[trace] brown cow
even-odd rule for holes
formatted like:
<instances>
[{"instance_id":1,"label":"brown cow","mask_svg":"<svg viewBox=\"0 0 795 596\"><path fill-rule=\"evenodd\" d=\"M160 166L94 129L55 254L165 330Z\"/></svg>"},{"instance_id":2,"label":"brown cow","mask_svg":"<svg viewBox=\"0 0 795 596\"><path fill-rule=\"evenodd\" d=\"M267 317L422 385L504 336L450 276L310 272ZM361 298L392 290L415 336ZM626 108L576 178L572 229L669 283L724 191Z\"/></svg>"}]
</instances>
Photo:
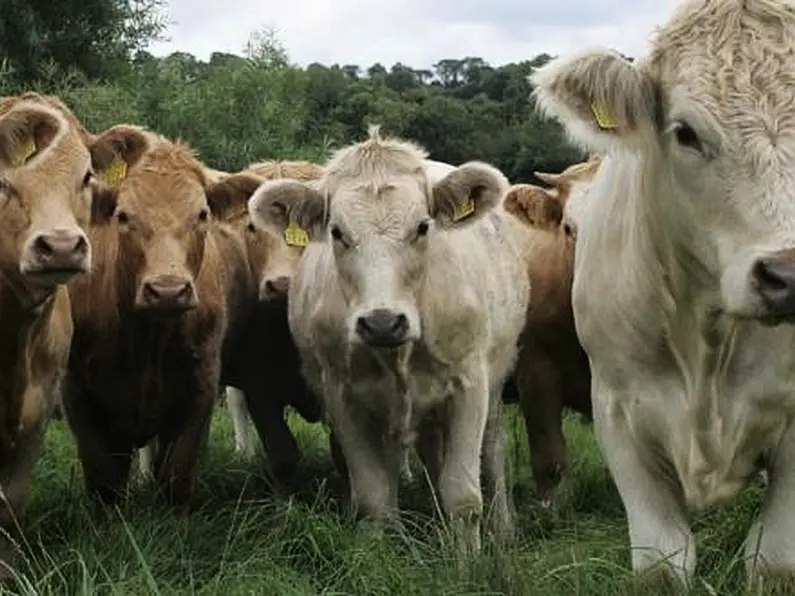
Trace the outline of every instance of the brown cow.
<instances>
[{"instance_id":1,"label":"brown cow","mask_svg":"<svg viewBox=\"0 0 795 596\"><path fill-rule=\"evenodd\" d=\"M125 488L134 449L156 439L159 447L154 456L154 473L167 499L182 512L190 502L199 453L207 437L212 409L219 386L221 352L231 315L244 314L247 277L246 251L238 236L213 219L207 199L224 192L233 177L209 184L202 165L188 148L133 126L119 125L98 136L91 149L94 166L108 180L93 201L90 235L96 254L92 272L72 287L75 331L64 403L68 421L75 435L88 491L105 503L112 503Z\"/></svg>"},{"instance_id":2,"label":"brown cow","mask_svg":"<svg viewBox=\"0 0 795 596\"><path fill-rule=\"evenodd\" d=\"M3 98L0 103L0 477L5 505L0 508L0 525L5 532L14 532L16 519L24 510L28 500L31 472L38 458L47 426L56 403L66 365L73 331L69 297L65 284L90 268L91 247L83 228L87 226L90 211L92 174L90 156L75 118L59 100L27 93L21 96ZM10 543L3 536L0 540L0 561L10 565L14 557ZM7 577L10 571L3 565L0 576Z\"/></svg>"},{"instance_id":3,"label":"brown cow","mask_svg":"<svg viewBox=\"0 0 795 596\"><path fill-rule=\"evenodd\" d=\"M572 166L559 175L536 174L543 180L555 185L551 190L525 184L513 186L503 199L504 208L530 228L532 234L528 250L532 292L525 328L520 339L520 350L513 379L524 415L531 454L531 464L539 498L544 506L551 504L556 489L568 464L568 456L562 429L562 415L564 406L580 413L587 419L591 420L590 371L587 357L576 335L571 302L574 250L577 226L568 212L573 205L567 201L576 192L581 196L600 165L599 156L592 156L588 162Z\"/></svg>"},{"instance_id":4,"label":"brown cow","mask_svg":"<svg viewBox=\"0 0 795 596\"><path fill-rule=\"evenodd\" d=\"M285 483L292 477L300 458L298 446L284 418L285 405L293 406L303 418L312 423L320 420L320 402L309 390L301 374L299 358L287 322L287 291L290 279L298 265L304 247L288 245L285 239L265 230L257 228L251 223L247 209L248 200L262 180L296 176L305 181L313 180L312 175L322 175L322 167L306 162L285 161L254 165L236 176L236 183L227 185L225 194L217 193L209 203L217 218L230 224L245 240L251 278L258 289L254 299L253 319L245 322L237 347L225 355L223 382L243 390L245 403L268 455L271 471L278 482ZM235 427L236 438L246 436L240 427L246 423L240 401L230 401L229 405ZM255 171L254 182L248 175ZM250 448L243 444L243 451Z\"/></svg>"}]
</instances>

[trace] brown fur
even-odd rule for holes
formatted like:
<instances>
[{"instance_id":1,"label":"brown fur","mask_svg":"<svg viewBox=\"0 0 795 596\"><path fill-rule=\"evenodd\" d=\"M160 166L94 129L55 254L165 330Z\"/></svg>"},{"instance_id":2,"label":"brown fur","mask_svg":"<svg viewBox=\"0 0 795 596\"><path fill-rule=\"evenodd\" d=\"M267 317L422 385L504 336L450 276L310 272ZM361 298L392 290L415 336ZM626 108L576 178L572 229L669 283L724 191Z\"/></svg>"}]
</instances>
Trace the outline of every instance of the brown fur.
<instances>
[{"instance_id":1,"label":"brown fur","mask_svg":"<svg viewBox=\"0 0 795 596\"><path fill-rule=\"evenodd\" d=\"M591 419L590 370L587 357L576 336L571 301L574 251L577 229L575 223L563 215L573 176L586 177L595 173L594 161L575 165L558 175L548 175L543 179L557 185L551 189L525 184L513 186L504 198L504 208L530 228L528 267L532 290L526 324L520 339L520 348L514 375L519 401L524 415L531 455L531 464L539 498L545 504L551 502L556 488L568 464L568 454L562 430L562 415L564 408L569 408Z\"/></svg>"},{"instance_id":2,"label":"brown fur","mask_svg":"<svg viewBox=\"0 0 795 596\"><path fill-rule=\"evenodd\" d=\"M248 200L261 181L284 175L296 175L311 181L311 174L322 175L322 168L305 162L268 162L269 168L251 168L238 174L229 175L209 199L214 214L229 224L245 240L251 285L257 290L248 298L252 301L251 319L241 320L239 328L233 330L236 340L230 343L224 357L223 382L242 389L246 397L246 404L268 455L271 470L278 481L286 481L294 474L300 455L296 442L284 418L284 407L291 404L309 423L320 419L319 402L309 390L301 374L298 356L288 325L286 295L290 279L300 258L302 249L286 245L283 238L252 226L246 207ZM285 278L288 283L280 283L278 291L268 291L268 284Z\"/></svg>"},{"instance_id":3,"label":"brown fur","mask_svg":"<svg viewBox=\"0 0 795 596\"><path fill-rule=\"evenodd\" d=\"M324 168L320 165L304 161L265 161L252 164L248 166L247 170L255 173L266 179L275 179L286 178L304 181L316 180L322 177L324 173Z\"/></svg>"},{"instance_id":4,"label":"brown fur","mask_svg":"<svg viewBox=\"0 0 795 596\"><path fill-rule=\"evenodd\" d=\"M27 505L32 470L38 459L46 429L58 397L73 332L68 291L64 285L74 274L48 274L48 268L38 269L45 277L22 273L31 235L58 229L80 234L88 222L90 199L89 155L81 139L83 128L58 98L46 98L32 92L0 99L0 199L3 205L0 220L0 476L6 504L0 508L0 525L3 531L13 533L17 527L15 522ZM13 565L14 553L4 536L0 541L0 562ZM35 141L35 151L21 164L15 158L21 145L31 139ZM90 250L83 263L86 268L90 263ZM4 566L0 575L5 578L8 572Z\"/></svg>"},{"instance_id":5,"label":"brown fur","mask_svg":"<svg viewBox=\"0 0 795 596\"><path fill-rule=\"evenodd\" d=\"M239 313L246 282L246 265L244 247L234 233L211 217L206 195L214 192L201 164L185 145L169 141L135 127L117 126L98 136L91 149L97 165L106 165L114 152L128 162L128 176L115 187L102 187L95 198L90 236L96 250L96 263L90 275L73 286L73 311L75 331L69 370L69 387L63 399L68 421L75 435L88 491L106 503L113 502L126 486L133 450L157 438L158 450L154 458L155 477L171 503L181 508L190 504L198 458L207 437L213 404L219 387L221 349L231 316ZM155 315L142 297L143 282L152 274L176 274L193 284L193 301L181 312Z\"/></svg>"}]
</instances>

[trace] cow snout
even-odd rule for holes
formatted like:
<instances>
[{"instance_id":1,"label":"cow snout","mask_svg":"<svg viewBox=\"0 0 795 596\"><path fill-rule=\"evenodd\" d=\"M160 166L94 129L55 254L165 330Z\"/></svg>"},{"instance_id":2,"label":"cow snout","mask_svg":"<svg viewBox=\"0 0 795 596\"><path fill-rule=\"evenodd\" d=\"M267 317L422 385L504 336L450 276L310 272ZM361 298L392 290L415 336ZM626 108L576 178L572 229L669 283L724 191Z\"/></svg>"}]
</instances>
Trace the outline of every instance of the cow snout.
<instances>
[{"instance_id":1,"label":"cow snout","mask_svg":"<svg viewBox=\"0 0 795 596\"><path fill-rule=\"evenodd\" d=\"M404 343L408 335L409 327L409 321L405 314L385 309L376 309L365 315L357 318L356 325L356 332L365 343L375 347L394 347Z\"/></svg>"},{"instance_id":2,"label":"cow snout","mask_svg":"<svg viewBox=\"0 0 795 596\"><path fill-rule=\"evenodd\" d=\"M64 283L77 274L86 272L90 266L90 246L85 234L79 231L59 229L46 233L35 234L30 240L23 254L20 265L22 273L51 280L56 283Z\"/></svg>"},{"instance_id":3,"label":"cow snout","mask_svg":"<svg viewBox=\"0 0 795 596\"><path fill-rule=\"evenodd\" d=\"M752 277L755 290L761 298L769 314L775 316L788 316L795 315L795 259L789 258L785 259L775 255L770 257L758 259L752 267Z\"/></svg>"},{"instance_id":4,"label":"cow snout","mask_svg":"<svg viewBox=\"0 0 795 596\"><path fill-rule=\"evenodd\" d=\"M176 276L160 276L143 281L139 306L143 308L166 311L174 311L178 312L195 308L197 302L192 282L184 278Z\"/></svg>"},{"instance_id":5,"label":"cow snout","mask_svg":"<svg viewBox=\"0 0 795 596\"><path fill-rule=\"evenodd\" d=\"M265 279L260 287L259 298L263 301L272 300L278 298L286 297L289 289L290 282L290 278L286 276L282 276L270 279Z\"/></svg>"}]
</instances>

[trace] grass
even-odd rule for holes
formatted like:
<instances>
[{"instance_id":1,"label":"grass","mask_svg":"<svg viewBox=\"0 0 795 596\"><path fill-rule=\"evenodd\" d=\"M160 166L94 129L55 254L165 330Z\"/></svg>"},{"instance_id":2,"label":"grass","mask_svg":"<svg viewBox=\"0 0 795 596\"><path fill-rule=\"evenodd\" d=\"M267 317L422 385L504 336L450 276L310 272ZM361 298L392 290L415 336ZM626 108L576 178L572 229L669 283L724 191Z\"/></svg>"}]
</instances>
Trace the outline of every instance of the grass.
<instances>
[{"instance_id":1,"label":"grass","mask_svg":"<svg viewBox=\"0 0 795 596\"><path fill-rule=\"evenodd\" d=\"M290 419L306 455L301 492L291 499L273 495L260 460L244 462L234 454L232 428L225 408L216 410L211 441L200 471L196 513L178 520L153 498L149 487L138 481L125 504L104 521L89 512L73 442L64 421L51 424L45 451L36 470L32 503L23 522L26 533L24 564L20 568L18 594L218 595L266 595L270 596L339 595L453 596L506 594L550 596L639 594L629 578L629 553L624 516L619 497L598 455L591 430L568 418L565 429L572 452L572 470L564 482L561 505L555 512L539 509L534 497L525 436L520 417L511 407L505 417L512 443L510 465L515 484L514 495L519 517L520 538L516 546L501 552L484 542L484 552L471 565L457 565L440 526L432 520L432 501L417 465L414 482L401 488L401 502L409 532L378 539L359 529L348 517L340 500L341 484L328 456L326 433L321 427ZM699 552L699 583L693 594L742 594L743 566L740 557L743 537L761 501L761 488L755 484L732 505L695 518Z\"/></svg>"}]
</instances>

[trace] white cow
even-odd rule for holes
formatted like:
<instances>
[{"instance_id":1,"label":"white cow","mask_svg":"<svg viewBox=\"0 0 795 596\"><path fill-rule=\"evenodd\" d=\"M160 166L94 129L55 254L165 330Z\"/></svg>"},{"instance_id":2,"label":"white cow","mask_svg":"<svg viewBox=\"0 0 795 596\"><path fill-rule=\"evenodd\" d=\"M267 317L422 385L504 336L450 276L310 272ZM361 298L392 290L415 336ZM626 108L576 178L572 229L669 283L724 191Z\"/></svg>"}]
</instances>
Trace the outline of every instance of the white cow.
<instances>
[{"instance_id":1,"label":"white cow","mask_svg":"<svg viewBox=\"0 0 795 596\"><path fill-rule=\"evenodd\" d=\"M289 295L289 320L310 385L323 397L328 421L339 441L348 469L352 509L381 523L397 512L397 483L404 447L418 438L417 444L446 513L453 521L462 547L477 550L483 505L480 482L482 448L487 487L493 495L495 529L501 537L512 531L512 513L505 481L505 439L500 417L502 384L515 362L517 342L529 296L529 285L517 246L522 226L497 205L510 184L496 168L475 161L462 165L433 184L424 165L425 151L410 143L382 138L374 126L367 140L339 150L326 165L326 175L313 187L293 180L266 181L249 200L249 211L254 224L281 233L288 229L309 239Z\"/></svg>"},{"instance_id":2,"label":"white cow","mask_svg":"<svg viewBox=\"0 0 795 596\"><path fill-rule=\"evenodd\" d=\"M554 60L532 76L539 109L561 121L572 139L585 148L607 153L584 206L576 250L573 303L578 335L590 358L596 433L627 513L634 571L641 572L665 557L678 579L690 581L696 564L694 539L686 517L686 506L705 507L735 496L762 465L769 473L767 499L747 538L747 571L751 580L791 574L795 569L795 330L795 183L795 2L783 0L687 0L654 38L649 58L634 64L607 50L593 50Z\"/></svg>"}]
</instances>

